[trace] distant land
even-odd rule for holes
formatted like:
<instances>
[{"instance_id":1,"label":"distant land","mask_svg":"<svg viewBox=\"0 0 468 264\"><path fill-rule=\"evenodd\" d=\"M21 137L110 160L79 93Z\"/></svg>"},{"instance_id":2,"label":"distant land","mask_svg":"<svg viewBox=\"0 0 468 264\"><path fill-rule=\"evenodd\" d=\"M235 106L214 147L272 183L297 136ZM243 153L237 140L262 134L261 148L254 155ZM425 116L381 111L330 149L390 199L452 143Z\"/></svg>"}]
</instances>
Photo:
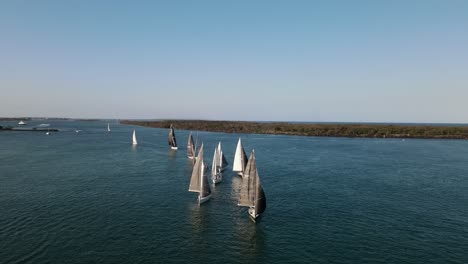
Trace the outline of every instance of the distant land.
<instances>
[{"instance_id":1,"label":"distant land","mask_svg":"<svg viewBox=\"0 0 468 264\"><path fill-rule=\"evenodd\" d=\"M158 128L168 128L172 123L176 129L207 131L231 133L248 133L263 134L286 135L311 136L340 137L379 138L415 138L438 139L468 139L468 125L425 125L379 124L371 124L367 123L363 124L347 124L300 123L278 122L258 122L236 121L217 121L195 120L161 120L155 121L133 120L120 120L121 123L126 124Z\"/></svg>"}]
</instances>

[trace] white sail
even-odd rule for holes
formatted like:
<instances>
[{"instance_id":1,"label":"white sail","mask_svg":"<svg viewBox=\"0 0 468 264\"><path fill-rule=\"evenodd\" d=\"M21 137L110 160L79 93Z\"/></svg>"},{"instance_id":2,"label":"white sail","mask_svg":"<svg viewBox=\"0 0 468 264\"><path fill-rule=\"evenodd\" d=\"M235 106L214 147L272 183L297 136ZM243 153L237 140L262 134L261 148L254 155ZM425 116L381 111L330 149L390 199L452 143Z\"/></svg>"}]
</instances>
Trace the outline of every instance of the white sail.
<instances>
[{"instance_id":1,"label":"white sail","mask_svg":"<svg viewBox=\"0 0 468 264\"><path fill-rule=\"evenodd\" d=\"M246 165L247 161L245 152L242 146L241 140L239 137L238 143L236 149L233 165L233 171L239 172L237 173L240 175L242 175Z\"/></svg>"},{"instance_id":2,"label":"white sail","mask_svg":"<svg viewBox=\"0 0 468 264\"><path fill-rule=\"evenodd\" d=\"M189 159L193 159L195 157L196 149L195 151L195 146L193 138L191 131L188 139L187 148L187 155Z\"/></svg>"},{"instance_id":3,"label":"white sail","mask_svg":"<svg viewBox=\"0 0 468 264\"><path fill-rule=\"evenodd\" d=\"M202 145L199 151L198 155L195 159L195 165L193 166L189 189L190 192L200 192L201 190L201 175L204 171L203 160L203 145Z\"/></svg>"},{"instance_id":4,"label":"white sail","mask_svg":"<svg viewBox=\"0 0 468 264\"><path fill-rule=\"evenodd\" d=\"M254 194L252 178L256 177L255 176L256 167L254 155L251 154L243 175L241 184L239 202L238 200L238 205L241 206L253 207L254 205ZM252 153L254 153L253 150Z\"/></svg>"},{"instance_id":5,"label":"white sail","mask_svg":"<svg viewBox=\"0 0 468 264\"><path fill-rule=\"evenodd\" d=\"M221 169L219 165L220 157L219 149L217 148L215 148L212 164L211 173L212 182L216 184L217 183L221 182L222 178Z\"/></svg>"},{"instance_id":6,"label":"white sail","mask_svg":"<svg viewBox=\"0 0 468 264\"><path fill-rule=\"evenodd\" d=\"M132 143L133 145L137 145L136 132L134 129L132 137Z\"/></svg>"},{"instance_id":7,"label":"white sail","mask_svg":"<svg viewBox=\"0 0 468 264\"><path fill-rule=\"evenodd\" d=\"M111 131L110 128L110 124L108 122L107 131L110 132Z\"/></svg>"},{"instance_id":8,"label":"white sail","mask_svg":"<svg viewBox=\"0 0 468 264\"><path fill-rule=\"evenodd\" d=\"M178 149L176 141L175 134L172 124L170 126L168 138L168 142L171 147L171 149L176 150Z\"/></svg>"}]
</instances>

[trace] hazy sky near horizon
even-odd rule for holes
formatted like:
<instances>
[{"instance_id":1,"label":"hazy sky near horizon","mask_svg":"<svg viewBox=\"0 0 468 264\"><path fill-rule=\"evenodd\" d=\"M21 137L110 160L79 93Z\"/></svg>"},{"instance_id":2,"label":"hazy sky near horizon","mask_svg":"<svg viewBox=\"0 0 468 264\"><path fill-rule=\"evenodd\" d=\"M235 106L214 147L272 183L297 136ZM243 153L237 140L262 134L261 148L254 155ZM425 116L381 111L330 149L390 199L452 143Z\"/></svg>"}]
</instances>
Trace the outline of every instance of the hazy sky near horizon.
<instances>
[{"instance_id":1,"label":"hazy sky near horizon","mask_svg":"<svg viewBox=\"0 0 468 264\"><path fill-rule=\"evenodd\" d=\"M0 1L0 116L36 116L102 118L184 118L234 120L332 121L365 122L427 122L468 123L468 1L449 0L379 1L282 1L278 0L258 1L206 1L113 1L109 0L35 1Z\"/></svg>"}]
</instances>

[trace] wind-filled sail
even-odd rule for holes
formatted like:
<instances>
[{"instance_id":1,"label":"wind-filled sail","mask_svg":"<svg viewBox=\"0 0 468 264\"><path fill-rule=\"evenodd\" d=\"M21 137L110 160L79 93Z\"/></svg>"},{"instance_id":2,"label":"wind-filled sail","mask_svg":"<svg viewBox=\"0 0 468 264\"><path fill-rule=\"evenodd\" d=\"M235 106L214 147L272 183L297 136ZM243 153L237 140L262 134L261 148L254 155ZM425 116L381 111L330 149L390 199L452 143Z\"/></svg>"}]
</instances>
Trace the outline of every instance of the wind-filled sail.
<instances>
[{"instance_id":1,"label":"wind-filled sail","mask_svg":"<svg viewBox=\"0 0 468 264\"><path fill-rule=\"evenodd\" d=\"M217 154L218 152L219 157L217 161L217 166L219 167L220 171L224 170L225 167L227 167L228 163L222 151L221 146L221 142L219 142L218 145L217 150Z\"/></svg>"},{"instance_id":2,"label":"wind-filled sail","mask_svg":"<svg viewBox=\"0 0 468 264\"><path fill-rule=\"evenodd\" d=\"M204 174L203 154L203 144L200 148L198 155L196 158L195 164L193 168L190 182L189 191L194 192L199 192L199 194L202 190L201 184L202 176L203 172Z\"/></svg>"},{"instance_id":3,"label":"wind-filled sail","mask_svg":"<svg viewBox=\"0 0 468 264\"><path fill-rule=\"evenodd\" d=\"M137 144L136 133L135 129L133 132L132 139L132 144L135 145Z\"/></svg>"},{"instance_id":4,"label":"wind-filled sail","mask_svg":"<svg viewBox=\"0 0 468 264\"><path fill-rule=\"evenodd\" d=\"M264 191L262 185L261 185L259 176L257 171L256 176L257 180L256 181L257 189L256 194L255 207L256 215L262 214L265 211L266 207L266 199Z\"/></svg>"},{"instance_id":5,"label":"wind-filled sail","mask_svg":"<svg viewBox=\"0 0 468 264\"><path fill-rule=\"evenodd\" d=\"M227 167L228 163L225 157L223 152L221 150L221 155L220 153L221 159L221 168L223 168Z\"/></svg>"},{"instance_id":6,"label":"wind-filled sail","mask_svg":"<svg viewBox=\"0 0 468 264\"><path fill-rule=\"evenodd\" d=\"M204 167L205 167L202 163L201 174L201 189L200 196L199 194L200 199L209 196L211 193L211 191L206 174L204 172Z\"/></svg>"},{"instance_id":7,"label":"wind-filled sail","mask_svg":"<svg viewBox=\"0 0 468 264\"><path fill-rule=\"evenodd\" d=\"M193 137L191 132L188 139L187 148L187 154L188 158L194 158L195 154L195 147Z\"/></svg>"},{"instance_id":8,"label":"wind-filled sail","mask_svg":"<svg viewBox=\"0 0 468 264\"><path fill-rule=\"evenodd\" d=\"M245 169L247 164L247 160L245 152L242 146L241 140L240 137L236 148L235 156L233 164L233 171L235 171L239 173L239 174L243 173Z\"/></svg>"},{"instance_id":9,"label":"wind-filled sail","mask_svg":"<svg viewBox=\"0 0 468 264\"><path fill-rule=\"evenodd\" d=\"M169 132L168 141L169 145L173 148L177 148L176 138L175 137L175 133L172 125L171 123Z\"/></svg>"},{"instance_id":10,"label":"wind-filled sail","mask_svg":"<svg viewBox=\"0 0 468 264\"><path fill-rule=\"evenodd\" d=\"M110 124L108 122L107 131L110 132L111 131L110 128Z\"/></svg>"},{"instance_id":11,"label":"wind-filled sail","mask_svg":"<svg viewBox=\"0 0 468 264\"><path fill-rule=\"evenodd\" d=\"M221 157L222 153L219 152L219 148L215 148L212 164L211 172L211 176L213 183L217 183L221 181L222 179L222 175L221 173L222 169L220 165L221 163Z\"/></svg>"},{"instance_id":12,"label":"wind-filled sail","mask_svg":"<svg viewBox=\"0 0 468 264\"><path fill-rule=\"evenodd\" d=\"M243 175L242 180L240 192L240 196L238 204L240 206L246 206L251 207L255 206L255 194L256 190L254 180L256 176L256 169L257 171L255 160L254 152L252 149L252 153L249 159Z\"/></svg>"}]
</instances>

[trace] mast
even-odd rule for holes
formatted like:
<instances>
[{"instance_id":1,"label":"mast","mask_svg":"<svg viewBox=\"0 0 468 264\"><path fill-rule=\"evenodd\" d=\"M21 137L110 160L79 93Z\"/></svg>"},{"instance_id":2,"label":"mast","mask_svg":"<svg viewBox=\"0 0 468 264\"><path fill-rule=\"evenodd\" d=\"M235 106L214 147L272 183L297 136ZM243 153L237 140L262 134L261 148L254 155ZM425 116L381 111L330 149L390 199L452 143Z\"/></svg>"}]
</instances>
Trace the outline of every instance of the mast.
<instances>
[{"instance_id":1,"label":"mast","mask_svg":"<svg viewBox=\"0 0 468 264\"><path fill-rule=\"evenodd\" d=\"M215 183L216 182L217 172L217 149L215 149L213 159L212 165L211 172L212 181Z\"/></svg>"}]
</instances>

